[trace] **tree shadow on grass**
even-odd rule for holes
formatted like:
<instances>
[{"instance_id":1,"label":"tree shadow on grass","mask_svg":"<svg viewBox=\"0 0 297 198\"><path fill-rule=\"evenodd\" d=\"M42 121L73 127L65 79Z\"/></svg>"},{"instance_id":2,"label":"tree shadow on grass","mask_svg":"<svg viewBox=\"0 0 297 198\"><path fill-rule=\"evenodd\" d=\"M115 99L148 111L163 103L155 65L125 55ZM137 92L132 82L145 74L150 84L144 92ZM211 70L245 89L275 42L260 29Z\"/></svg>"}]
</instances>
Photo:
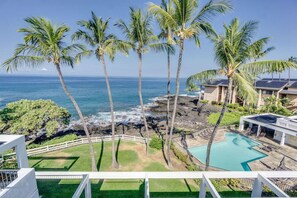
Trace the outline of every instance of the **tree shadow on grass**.
<instances>
[{"instance_id":1,"label":"tree shadow on grass","mask_svg":"<svg viewBox=\"0 0 297 198\"><path fill-rule=\"evenodd\" d=\"M119 164L118 152L119 154L119 149L121 141L121 138L120 138L117 143L116 154L116 160Z\"/></svg>"},{"instance_id":2,"label":"tree shadow on grass","mask_svg":"<svg viewBox=\"0 0 297 198\"><path fill-rule=\"evenodd\" d=\"M97 163L97 168L99 172L102 164L103 153L104 149L104 142L102 139L101 144L101 148L98 162Z\"/></svg>"},{"instance_id":3,"label":"tree shadow on grass","mask_svg":"<svg viewBox=\"0 0 297 198\"><path fill-rule=\"evenodd\" d=\"M31 166L33 167L31 168L35 168L35 170L40 171L68 171L76 162L79 158L78 156L66 157L62 156L48 157L47 156L43 157L38 157L32 156L28 158L30 159L28 160L37 160L37 162ZM53 163L50 163L50 164L47 168L46 164L43 166L42 167L42 163L48 163L47 161L53 161ZM52 167L53 165L54 163L56 166L57 167ZM62 167L59 167L60 166Z\"/></svg>"}]
</instances>

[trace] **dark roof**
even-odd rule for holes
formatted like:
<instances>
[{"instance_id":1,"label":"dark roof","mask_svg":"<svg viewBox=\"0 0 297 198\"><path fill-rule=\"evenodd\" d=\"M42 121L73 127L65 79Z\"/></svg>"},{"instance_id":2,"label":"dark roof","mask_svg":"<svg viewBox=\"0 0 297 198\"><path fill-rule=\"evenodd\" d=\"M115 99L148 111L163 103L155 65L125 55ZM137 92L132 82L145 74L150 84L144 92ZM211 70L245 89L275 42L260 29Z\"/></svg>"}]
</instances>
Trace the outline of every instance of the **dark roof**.
<instances>
[{"instance_id":1,"label":"dark roof","mask_svg":"<svg viewBox=\"0 0 297 198\"><path fill-rule=\"evenodd\" d=\"M267 80L280 81L289 81L289 79L287 78L279 78L281 79L277 78L264 78L261 80ZM297 79L295 78L291 78L290 81L297 81Z\"/></svg>"},{"instance_id":2,"label":"dark roof","mask_svg":"<svg viewBox=\"0 0 297 198\"><path fill-rule=\"evenodd\" d=\"M271 115L258 115L260 116L255 116L250 118L250 119L258 121L264 123L268 124L275 123L276 123L277 119L277 118L281 118L281 116Z\"/></svg>"},{"instance_id":3,"label":"dark roof","mask_svg":"<svg viewBox=\"0 0 297 198\"><path fill-rule=\"evenodd\" d=\"M270 80L259 80L257 81L256 82L256 87L258 88L262 87L260 88L266 88L275 89L277 90L285 86L288 82L288 81Z\"/></svg>"},{"instance_id":4,"label":"dark roof","mask_svg":"<svg viewBox=\"0 0 297 198\"><path fill-rule=\"evenodd\" d=\"M205 83L206 85L219 86L228 86L228 80L226 79L214 79L216 80L207 81L209 82Z\"/></svg>"}]
</instances>

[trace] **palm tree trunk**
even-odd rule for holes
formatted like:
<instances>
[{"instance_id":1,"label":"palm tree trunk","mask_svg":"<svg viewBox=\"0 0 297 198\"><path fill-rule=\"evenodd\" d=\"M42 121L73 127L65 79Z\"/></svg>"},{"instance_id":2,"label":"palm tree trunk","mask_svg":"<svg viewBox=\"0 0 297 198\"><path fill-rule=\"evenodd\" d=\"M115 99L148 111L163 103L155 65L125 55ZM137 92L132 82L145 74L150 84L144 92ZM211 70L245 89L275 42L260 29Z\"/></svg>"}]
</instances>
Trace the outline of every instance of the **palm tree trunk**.
<instances>
[{"instance_id":1,"label":"palm tree trunk","mask_svg":"<svg viewBox=\"0 0 297 198\"><path fill-rule=\"evenodd\" d=\"M232 88L232 80L229 76L228 79L228 88L226 94L225 100L223 106L219 119L218 119L216 124L214 128L208 143L207 147L206 164L205 171L207 171L209 167L210 161L210 153L212 144L214 139L217 132L217 130L222 120L225 113L227 104L228 104L228 100L230 92L230 91Z\"/></svg>"},{"instance_id":2,"label":"palm tree trunk","mask_svg":"<svg viewBox=\"0 0 297 198\"><path fill-rule=\"evenodd\" d=\"M168 166L171 167L172 167L172 164L170 156L170 147L172 140L172 138L174 127L175 118L176 114L178 98L179 94L179 90L180 82L179 82L181 66L182 62L182 59L184 47L184 41L182 38L180 41L180 49L178 61L178 65L176 77L176 90L174 102L174 106L171 121L171 126L170 130L169 139L167 147L167 158Z\"/></svg>"},{"instance_id":3,"label":"palm tree trunk","mask_svg":"<svg viewBox=\"0 0 297 198\"><path fill-rule=\"evenodd\" d=\"M63 77L59 64L55 64L56 68L57 69L60 82L66 94L69 98L73 104L76 110L83 125L84 130L87 137L90 148L91 157L92 163L92 171L97 171L97 168L95 159L95 155L92 143L89 132L86 125L84 118L80 109L77 103L69 91L64 81Z\"/></svg>"},{"instance_id":4,"label":"palm tree trunk","mask_svg":"<svg viewBox=\"0 0 297 198\"><path fill-rule=\"evenodd\" d=\"M168 143L168 138L169 126L169 122L170 106L170 91L171 75L171 64L170 57L170 53L168 50L167 55L168 70L168 74L167 89L167 103L166 120L166 128L165 141L165 145L169 144Z\"/></svg>"},{"instance_id":5,"label":"palm tree trunk","mask_svg":"<svg viewBox=\"0 0 297 198\"><path fill-rule=\"evenodd\" d=\"M146 120L144 108L142 94L142 53L138 53L139 63L139 76L138 87L138 91L140 103L142 114L143 119L145 127L146 133L147 131L147 137L146 150L146 154L148 157L149 153L149 132L147 122Z\"/></svg>"},{"instance_id":6,"label":"palm tree trunk","mask_svg":"<svg viewBox=\"0 0 297 198\"><path fill-rule=\"evenodd\" d=\"M104 71L106 83L109 98L110 108L111 117L112 135L112 167L115 168L119 168L119 165L116 158L115 147L115 122L114 109L112 95L110 87L108 75L106 65L104 58L104 56L101 56L100 59L102 63Z\"/></svg>"}]
</instances>

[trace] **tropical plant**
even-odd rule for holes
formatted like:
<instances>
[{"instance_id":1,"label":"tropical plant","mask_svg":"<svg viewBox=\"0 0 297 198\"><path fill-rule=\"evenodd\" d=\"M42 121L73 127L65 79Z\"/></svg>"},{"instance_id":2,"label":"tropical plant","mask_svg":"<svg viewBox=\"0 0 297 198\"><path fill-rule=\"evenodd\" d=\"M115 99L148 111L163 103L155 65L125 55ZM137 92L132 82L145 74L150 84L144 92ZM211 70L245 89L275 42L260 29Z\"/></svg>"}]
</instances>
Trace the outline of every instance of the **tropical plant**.
<instances>
[{"instance_id":1,"label":"tropical plant","mask_svg":"<svg viewBox=\"0 0 297 198\"><path fill-rule=\"evenodd\" d=\"M167 57L167 102L166 119L165 140L165 145L169 146L168 145L168 140L169 126L169 122L170 116L169 118L170 110L170 95L171 75L171 55L175 53L175 51L173 47L169 49L171 50L166 49ZM160 28L161 32L158 37L163 40L165 40L168 44L169 45L176 45L176 41L175 41L172 29L169 24L166 23L166 18L162 15L155 15L156 18ZM172 0L162 0L160 7L164 10L171 15L173 14L173 5L171 1Z\"/></svg>"},{"instance_id":2,"label":"tropical plant","mask_svg":"<svg viewBox=\"0 0 297 198\"><path fill-rule=\"evenodd\" d=\"M94 12L92 12L92 18L87 21L84 20L78 21L78 25L83 29L78 30L72 35L72 39L76 40L80 39L86 42L92 49L88 51L86 51L85 55L95 55L98 60L102 62L106 82L109 99L111 116L112 136L112 168L118 168L119 166L116 158L115 147L115 121L113 101L110 86L107 69L105 61L105 54L113 61L115 56L116 51L119 50L127 55L129 46L117 39L115 35L108 33L108 29L109 19L105 20L96 16Z\"/></svg>"},{"instance_id":3,"label":"tropical plant","mask_svg":"<svg viewBox=\"0 0 297 198\"><path fill-rule=\"evenodd\" d=\"M239 96L246 99L248 102L255 103L257 97L257 93L253 87L253 80L252 76L262 73L266 73L279 72L291 67L296 67L296 65L288 61L276 60L263 60L250 62L250 60L254 58L255 51L256 51L268 42L269 38L262 38L253 42L252 42L257 26L257 22L251 21L246 23L242 26L239 25L239 20L237 19L232 20L230 25L224 25L224 34L210 37L215 46L215 59L218 65L219 69L207 70L190 76L186 82L189 83L197 80L202 83L213 79L218 76L225 76L228 80L228 89L227 89L223 107L212 133L208 143L207 149L206 166L205 170L208 170L210 159L210 152L213 141L217 132L217 129L223 119L229 97L232 87L232 82L234 81L238 91Z\"/></svg>"},{"instance_id":4,"label":"tropical plant","mask_svg":"<svg viewBox=\"0 0 297 198\"><path fill-rule=\"evenodd\" d=\"M173 112L172 114L170 131L168 145L171 145L174 126L176 114L178 97L179 96L180 82L179 83L184 47L184 41L190 39L194 39L197 46L200 46L199 36L203 33L209 34L213 32L211 25L209 23L209 19L219 13L224 13L231 8L230 4L225 1L210 1L205 5L198 11L198 0L173 0L173 10L169 12L161 6L151 3L149 5L149 11L157 16L163 17L167 26L171 27L173 33L179 46L178 66L176 76L176 87L174 103ZM167 151L167 155L168 166L172 167L170 155L170 146L168 146Z\"/></svg>"},{"instance_id":5,"label":"tropical plant","mask_svg":"<svg viewBox=\"0 0 297 198\"><path fill-rule=\"evenodd\" d=\"M130 20L128 25L123 20L119 20L115 25L121 29L126 38L126 43L131 45L133 50L137 53L138 57L139 65L139 72L138 91L141 109L143 121L144 122L145 130L147 134L147 151L146 153L148 157L149 151L149 132L148 125L146 120L144 108L143 104L142 91L142 58L144 53L151 49L155 51L163 51L170 50L171 46L166 43L160 43L158 37L154 35L152 28L152 16L148 13L143 13L140 9L136 9L130 8Z\"/></svg>"},{"instance_id":6,"label":"tropical plant","mask_svg":"<svg viewBox=\"0 0 297 198\"><path fill-rule=\"evenodd\" d=\"M0 133L7 132L15 134L20 134L28 136L37 137L38 133L43 131L48 138L56 133L57 133L59 128L64 126L68 124L70 116L69 112L64 108L60 107L51 100L20 100L15 102L9 103L6 105L4 109L0 110Z\"/></svg>"},{"instance_id":7,"label":"tropical plant","mask_svg":"<svg viewBox=\"0 0 297 198\"><path fill-rule=\"evenodd\" d=\"M56 25L52 23L48 20L40 17L30 17L25 19L29 27L19 29L19 33L20 32L24 33L24 44L19 44L16 49L14 55L9 59L5 61L3 65L10 71L15 70L22 66L30 66L34 68L39 65L45 62L49 62L53 63L58 73L58 76L63 89L73 104L76 110L83 125L86 136L87 136L90 147L90 152L92 160L92 170L95 171L97 170L95 159L95 156L89 132L85 121L82 113L77 103L69 91L65 83L60 66L63 64L73 67L76 59L76 57L80 57L81 53L84 53L85 49L82 45L76 44L67 45L64 41L67 32L69 32L69 28L65 25Z\"/></svg>"},{"instance_id":8,"label":"tropical plant","mask_svg":"<svg viewBox=\"0 0 297 198\"><path fill-rule=\"evenodd\" d=\"M187 85L186 91L188 92L192 92L200 90L199 89L199 88L195 83L191 82Z\"/></svg>"},{"instance_id":9,"label":"tropical plant","mask_svg":"<svg viewBox=\"0 0 297 198\"><path fill-rule=\"evenodd\" d=\"M292 56L287 60L289 61L297 64L297 58ZM288 72L288 79L291 80L291 71L289 67Z\"/></svg>"},{"instance_id":10,"label":"tropical plant","mask_svg":"<svg viewBox=\"0 0 297 198\"><path fill-rule=\"evenodd\" d=\"M286 107L290 102L288 98L284 98L280 99L274 95L271 96L264 99L265 105L262 106L260 110L262 111L260 112L270 113L274 113L282 115L289 116L293 114L291 111L286 108Z\"/></svg>"}]
</instances>

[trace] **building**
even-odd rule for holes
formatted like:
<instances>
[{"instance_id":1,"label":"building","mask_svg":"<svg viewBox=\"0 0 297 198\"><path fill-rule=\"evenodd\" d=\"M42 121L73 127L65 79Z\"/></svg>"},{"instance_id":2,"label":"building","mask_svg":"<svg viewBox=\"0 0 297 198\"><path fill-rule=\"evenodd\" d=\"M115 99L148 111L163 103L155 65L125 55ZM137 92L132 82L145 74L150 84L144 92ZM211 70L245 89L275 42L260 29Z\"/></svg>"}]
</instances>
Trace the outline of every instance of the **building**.
<instances>
[{"instance_id":1,"label":"building","mask_svg":"<svg viewBox=\"0 0 297 198\"><path fill-rule=\"evenodd\" d=\"M258 136L263 132L266 137L274 139L276 141L280 142L280 145L284 145L286 144L295 147L297 147L297 116L292 116L288 117L269 113L264 113L266 114L251 115L247 116L241 116L240 121L239 130L243 130L247 128L248 128L252 129L250 133L254 132L256 136ZM252 130L255 129L257 130Z\"/></svg>"},{"instance_id":2,"label":"building","mask_svg":"<svg viewBox=\"0 0 297 198\"><path fill-rule=\"evenodd\" d=\"M278 98L283 98L287 97L290 100L292 108L297 107L297 79L278 79L264 78L255 82L255 87L258 93L258 107L264 105L264 99L270 96L274 95ZM209 101L224 102L225 96L227 90L228 84L228 79L218 79L216 80L210 81L207 83L203 84L204 88L204 92L201 98ZM231 94L230 99L230 103L239 103L243 104L245 99L241 99L237 94L235 89Z\"/></svg>"}]
</instances>

